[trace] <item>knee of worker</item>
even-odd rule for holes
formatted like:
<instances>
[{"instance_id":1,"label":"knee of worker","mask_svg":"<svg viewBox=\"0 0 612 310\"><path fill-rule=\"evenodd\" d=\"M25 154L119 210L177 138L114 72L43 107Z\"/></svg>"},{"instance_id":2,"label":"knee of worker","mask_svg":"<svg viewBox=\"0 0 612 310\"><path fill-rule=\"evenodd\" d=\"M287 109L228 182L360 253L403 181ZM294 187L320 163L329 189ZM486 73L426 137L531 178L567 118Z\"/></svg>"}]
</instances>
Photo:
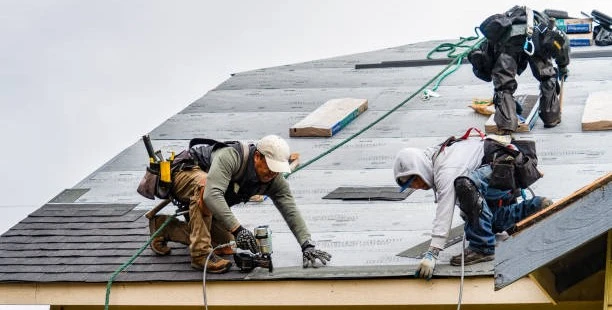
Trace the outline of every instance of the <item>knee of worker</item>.
<instances>
[{"instance_id":1,"label":"knee of worker","mask_svg":"<svg viewBox=\"0 0 612 310\"><path fill-rule=\"evenodd\" d=\"M539 211L543 209L548 207L553 204L553 201L550 199L546 197L541 196L537 196L533 198L533 202L535 211Z\"/></svg>"},{"instance_id":2,"label":"knee of worker","mask_svg":"<svg viewBox=\"0 0 612 310\"><path fill-rule=\"evenodd\" d=\"M198 230L198 231L204 229L210 232L212 227L212 215L210 214L206 216L202 213L196 203L195 207L191 203L189 212L190 218L188 225L190 231L192 232Z\"/></svg>"},{"instance_id":3,"label":"knee of worker","mask_svg":"<svg viewBox=\"0 0 612 310\"><path fill-rule=\"evenodd\" d=\"M553 204L552 200L548 198L540 196L535 196L535 197L529 200L523 202L522 205L523 210L521 210L523 214L523 218L531 215Z\"/></svg>"},{"instance_id":4,"label":"knee of worker","mask_svg":"<svg viewBox=\"0 0 612 310\"><path fill-rule=\"evenodd\" d=\"M542 80L540 84L540 91L542 92L542 96L549 97L549 96L558 95L560 91L560 86L556 78L552 77Z\"/></svg>"}]
</instances>

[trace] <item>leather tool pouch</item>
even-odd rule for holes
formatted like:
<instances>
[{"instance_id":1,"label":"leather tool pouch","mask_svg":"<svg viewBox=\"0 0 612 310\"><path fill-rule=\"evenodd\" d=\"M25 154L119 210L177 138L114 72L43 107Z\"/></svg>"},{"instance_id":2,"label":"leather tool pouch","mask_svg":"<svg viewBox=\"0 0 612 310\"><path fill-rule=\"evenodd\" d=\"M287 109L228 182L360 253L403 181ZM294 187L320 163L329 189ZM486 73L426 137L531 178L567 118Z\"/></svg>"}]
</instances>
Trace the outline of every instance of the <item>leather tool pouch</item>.
<instances>
[{"instance_id":1,"label":"leather tool pouch","mask_svg":"<svg viewBox=\"0 0 612 310\"><path fill-rule=\"evenodd\" d=\"M160 180L160 167L159 163L151 163L149 167L146 168L145 174L141 180L137 188L137 192L144 197L150 199L155 199L155 197L162 199L168 199L172 186L172 182L165 182Z\"/></svg>"},{"instance_id":2,"label":"leather tool pouch","mask_svg":"<svg viewBox=\"0 0 612 310\"><path fill-rule=\"evenodd\" d=\"M489 186L502 190L513 190L516 188L514 159L511 156L506 158L498 159L491 163L492 172L491 177L489 182Z\"/></svg>"}]
</instances>

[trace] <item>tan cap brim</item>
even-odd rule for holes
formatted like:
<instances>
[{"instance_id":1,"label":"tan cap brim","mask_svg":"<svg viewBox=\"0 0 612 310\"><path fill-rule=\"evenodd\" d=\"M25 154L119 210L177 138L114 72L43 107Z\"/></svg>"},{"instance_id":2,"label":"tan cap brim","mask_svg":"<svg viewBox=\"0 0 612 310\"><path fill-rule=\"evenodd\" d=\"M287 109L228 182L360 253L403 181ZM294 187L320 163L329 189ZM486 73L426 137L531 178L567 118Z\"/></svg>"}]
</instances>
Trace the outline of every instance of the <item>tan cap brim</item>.
<instances>
[{"instance_id":1,"label":"tan cap brim","mask_svg":"<svg viewBox=\"0 0 612 310\"><path fill-rule=\"evenodd\" d=\"M269 156L265 156L268 167L271 171L281 173L290 173L291 171L288 161L278 161L271 158Z\"/></svg>"}]
</instances>

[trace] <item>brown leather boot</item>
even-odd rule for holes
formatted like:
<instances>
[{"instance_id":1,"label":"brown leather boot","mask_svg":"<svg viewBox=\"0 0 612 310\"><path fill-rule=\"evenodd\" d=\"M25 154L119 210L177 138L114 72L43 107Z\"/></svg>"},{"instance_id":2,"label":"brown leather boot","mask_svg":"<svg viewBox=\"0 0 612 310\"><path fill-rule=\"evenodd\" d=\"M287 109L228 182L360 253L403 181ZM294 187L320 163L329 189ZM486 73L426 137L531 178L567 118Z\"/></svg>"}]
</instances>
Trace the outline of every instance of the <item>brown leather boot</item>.
<instances>
[{"instance_id":1,"label":"brown leather boot","mask_svg":"<svg viewBox=\"0 0 612 310\"><path fill-rule=\"evenodd\" d=\"M228 246L227 247L219 248L215 250L214 249L214 254L217 255L224 256L229 255L233 255L234 253L232 247Z\"/></svg>"},{"instance_id":2,"label":"brown leather boot","mask_svg":"<svg viewBox=\"0 0 612 310\"><path fill-rule=\"evenodd\" d=\"M163 230L158 236L154 238L150 244L150 247L153 252L159 255L166 255L170 254L171 250L167 245L167 241L164 237ZM167 217L163 216L156 216L149 220L149 228L151 236L163 223Z\"/></svg>"},{"instance_id":3,"label":"brown leather boot","mask_svg":"<svg viewBox=\"0 0 612 310\"><path fill-rule=\"evenodd\" d=\"M171 253L171 248L167 245L168 241L176 242L188 245L190 243L189 238L189 233L187 224L175 218L172 218L165 228L159 233L157 237L152 240L150 247L153 252L159 255L167 255ZM151 235L157 231L169 217L168 215L158 215L149 220L149 229Z\"/></svg>"},{"instance_id":4,"label":"brown leather boot","mask_svg":"<svg viewBox=\"0 0 612 310\"><path fill-rule=\"evenodd\" d=\"M171 248L167 246L167 241L161 236L157 236L157 237L153 239L150 245L151 250L155 253L162 256L167 255L171 253Z\"/></svg>"},{"instance_id":5,"label":"brown leather boot","mask_svg":"<svg viewBox=\"0 0 612 310\"><path fill-rule=\"evenodd\" d=\"M464 249L464 266L472 265L478 263L483 262L490 261L494 259L494 254L487 254L481 253L474 251L469 248ZM461 266L461 259L462 261L461 253L452 257L450 261L450 265L455 266Z\"/></svg>"},{"instance_id":6,"label":"brown leather boot","mask_svg":"<svg viewBox=\"0 0 612 310\"><path fill-rule=\"evenodd\" d=\"M213 253L210 257L206 269L206 273L217 274L228 272L232 264L231 261L224 259ZM191 267L198 270L203 270L208 255L203 255L205 256L193 257L191 259Z\"/></svg>"}]
</instances>

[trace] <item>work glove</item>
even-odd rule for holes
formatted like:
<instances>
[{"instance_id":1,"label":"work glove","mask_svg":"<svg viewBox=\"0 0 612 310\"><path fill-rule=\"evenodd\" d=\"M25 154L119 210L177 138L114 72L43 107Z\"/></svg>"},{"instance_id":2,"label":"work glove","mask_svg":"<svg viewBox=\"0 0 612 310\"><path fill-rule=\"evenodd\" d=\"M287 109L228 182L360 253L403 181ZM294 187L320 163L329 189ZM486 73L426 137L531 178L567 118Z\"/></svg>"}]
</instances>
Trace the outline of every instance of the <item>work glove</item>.
<instances>
[{"instance_id":1,"label":"work glove","mask_svg":"<svg viewBox=\"0 0 612 310\"><path fill-rule=\"evenodd\" d=\"M561 81L566 81L569 73L569 69L566 67L568 66L558 67L558 80Z\"/></svg>"},{"instance_id":2,"label":"work glove","mask_svg":"<svg viewBox=\"0 0 612 310\"><path fill-rule=\"evenodd\" d=\"M249 250L253 253L256 254L260 251L253 233L241 226L232 233L234 235L236 244L238 248L245 250Z\"/></svg>"},{"instance_id":3,"label":"work glove","mask_svg":"<svg viewBox=\"0 0 612 310\"><path fill-rule=\"evenodd\" d=\"M420 263L415 273L415 277L423 278L428 280L432 278L439 252L439 249L434 247L429 247L429 250L425 254Z\"/></svg>"},{"instance_id":4,"label":"work glove","mask_svg":"<svg viewBox=\"0 0 612 310\"><path fill-rule=\"evenodd\" d=\"M303 268L307 268L310 264L313 268L319 268L316 264L317 258L325 266L332 256L328 253L324 251L315 249L315 245L309 240L308 240L301 246L303 254Z\"/></svg>"}]
</instances>

